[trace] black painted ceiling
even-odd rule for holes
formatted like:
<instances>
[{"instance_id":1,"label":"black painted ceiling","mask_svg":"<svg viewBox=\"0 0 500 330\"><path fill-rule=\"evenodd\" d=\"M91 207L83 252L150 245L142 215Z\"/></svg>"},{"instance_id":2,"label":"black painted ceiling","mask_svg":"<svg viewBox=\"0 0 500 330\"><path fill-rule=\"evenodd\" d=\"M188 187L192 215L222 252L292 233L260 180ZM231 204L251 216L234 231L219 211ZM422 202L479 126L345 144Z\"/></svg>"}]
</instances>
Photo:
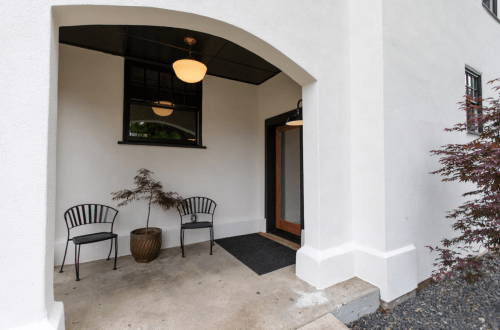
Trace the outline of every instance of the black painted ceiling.
<instances>
[{"instance_id":1,"label":"black painted ceiling","mask_svg":"<svg viewBox=\"0 0 500 330\"><path fill-rule=\"evenodd\" d=\"M184 43L184 36L194 36L197 42L192 46L192 57L197 60L203 62L208 68L207 74L248 83L258 85L271 78L282 71L257 55L225 39L208 34L184 29L150 26L123 26L101 25L90 25L84 26L60 27L59 42L65 44L103 52L127 58L171 67L176 60L189 57L189 46Z\"/></svg>"}]
</instances>

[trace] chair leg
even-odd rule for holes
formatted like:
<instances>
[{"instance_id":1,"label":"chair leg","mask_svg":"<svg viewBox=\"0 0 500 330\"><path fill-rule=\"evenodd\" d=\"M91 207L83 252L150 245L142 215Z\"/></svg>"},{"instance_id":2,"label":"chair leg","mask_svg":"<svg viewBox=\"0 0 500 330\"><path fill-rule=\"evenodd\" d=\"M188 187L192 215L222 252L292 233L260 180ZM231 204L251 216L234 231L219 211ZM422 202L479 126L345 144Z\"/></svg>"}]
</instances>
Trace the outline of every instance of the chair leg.
<instances>
[{"instance_id":1,"label":"chair leg","mask_svg":"<svg viewBox=\"0 0 500 330\"><path fill-rule=\"evenodd\" d=\"M67 240L66 248L65 253L63 259L63 260L60 271L58 272L61 273L63 272L63 268L65 261L66 256L69 242L69 240Z\"/></svg>"},{"instance_id":2,"label":"chair leg","mask_svg":"<svg viewBox=\"0 0 500 330\"><path fill-rule=\"evenodd\" d=\"M182 258L184 258L185 257L184 252L184 229L181 229L181 244L182 254Z\"/></svg>"},{"instance_id":3,"label":"chair leg","mask_svg":"<svg viewBox=\"0 0 500 330\"><path fill-rule=\"evenodd\" d=\"M118 244L118 237L113 238L115 239L115 255L114 266L113 270L114 270L118 269L116 267L117 258ZM113 241L112 239L111 241Z\"/></svg>"},{"instance_id":4,"label":"chair leg","mask_svg":"<svg viewBox=\"0 0 500 330\"><path fill-rule=\"evenodd\" d=\"M75 244L75 263L76 277L76 281L80 281L79 276L79 262L80 250L80 246L79 244Z\"/></svg>"},{"instance_id":5,"label":"chair leg","mask_svg":"<svg viewBox=\"0 0 500 330\"><path fill-rule=\"evenodd\" d=\"M211 241L213 247L215 244L214 229L213 224L211 228L212 230L212 243Z\"/></svg>"},{"instance_id":6,"label":"chair leg","mask_svg":"<svg viewBox=\"0 0 500 330\"><path fill-rule=\"evenodd\" d=\"M210 255L212 255L212 250L213 244L212 246L213 238L213 232L212 227L208 228L210 229Z\"/></svg>"},{"instance_id":7,"label":"chair leg","mask_svg":"<svg viewBox=\"0 0 500 330\"><path fill-rule=\"evenodd\" d=\"M180 249L182 249L182 227L180 230Z\"/></svg>"},{"instance_id":8,"label":"chair leg","mask_svg":"<svg viewBox=\"0 0 500 330\"><path fill-rule=\"evenodd\" d=\"M110 252L109 252L107 260L110 260L110 256L113 248L113 239L111 239L111 243Z\"/></svg>"}]
</instances>

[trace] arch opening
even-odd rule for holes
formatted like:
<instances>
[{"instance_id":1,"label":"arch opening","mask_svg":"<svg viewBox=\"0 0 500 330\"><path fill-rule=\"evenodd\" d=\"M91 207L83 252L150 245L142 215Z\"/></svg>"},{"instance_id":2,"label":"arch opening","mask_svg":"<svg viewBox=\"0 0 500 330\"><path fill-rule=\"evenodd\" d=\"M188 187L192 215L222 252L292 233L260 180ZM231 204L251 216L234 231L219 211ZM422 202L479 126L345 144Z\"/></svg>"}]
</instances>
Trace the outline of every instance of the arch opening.
<instances>
[{"instance_id":1,"label":"arch opening","mask_svg":"<svg viewBox=\"0 0 500 330\"><path fill-rule=\"evenodd\" d=\"M141 25L164 26L161 22L168 20L168 27L193 30L211 34L232 42L258 55L284 72L259 86L250 86L214 76L209 76L203 91L204 102L203 111L204 134L208 134L209 127L217 127L226 133L210 135L208 149L227 149L234 155L250 149L250 157L234 159L234 167L247 167L250 159L253 163L249 169L257 173L255 177L261 181L250 194L263 193L264 155L263 150L251 146L264 143L264 119L292 110L295 106L286 106L276 109L276 103L294 104L302 97L302 87L309 86L309 96L313 88L314 79L309 73L267 42L240 28L222 21L190 13L161 9L102 6L64 6L53 8L58 27L88 25ZM91 143L85 142L78 146L84 150L100 150L92 156L101 160L110 149L105 146L112 135L114 157L111 161L97 162L86 164L86 174L95 179L89 182L103 181L98 178L109 173L116 164L126 164L130 158L139 159L134 165L146 164L158 169L166 159L150 157L156 152L145 151L148 147L126 146L127 150L122 146L116 146L116 125L112 125L112 134L106 135L103 128L111 122L115 122L121 114L119 97L124 87L115 81L121 76L115 72L123 67L123 61L115 57L66 44L61 46L56 54L59 61L59 97L57 115L57 157L56 220L61 209L77 198L78 194L68 194L68 187L62 187L66 177L72 177L81 167L75 168L76 164L82 165L81 155L68 157L69 151L74 150L77 140L85 140L85 136L96 136L97 140ZM256 116L248 115L252 107L244 107L237 116L246 113L237 125L223 120L230 113L219 113L217 118L210 116L216 107L237 108L238 101L262 108ZM128 169L117 175L117 179L108 182L108 187L125 188L131 185L132 171ZM170 165L166 168L177 168L184 163L197 163L196 157L184 157L187 151L183 149L169 151L180 162ZM69 110L72 104L83 105L87 108L114 109L108 112L95 113L93 118L82 116L85 111ZM109 97L99 94L98 101L89 102L102 85L115 85L105 92ZM254 218L243 232L265 229ZM223 177L226 173L223 165L217 165L210 175ZM278 90L284 86L291 86L292 91L285 91L273 100L272 89ZM92 196L93 185L82 179L88 197ZM253 205L260 213L264 212L264 200L262 199ZM71 77L79 73L84 80L71 85ZM89 69L88 63L98 63L108 74L104 74L95 67ZM97 128L91 132L75 128L84 122L84 126ZM99 198L109 197L109 191L101 191L93 195ZM173 171L168 169L169 174L161 176L160 180L168 183ZM141 217L140 208L129 212L131 217ZM174 240L174 235L166 229L166 241ZM62 253L57 250L57 240L56 236L56 265ZM102 77L101 85L92 83L96 77ZM174 180L175 191L183 186ZM236 96L232 99L227 99L229 90ZM75 91L83 88L89 89L78 95ZM258 104L267 98L270 104ZM225 150L219 150L218 156L224 155ZM224 148L216 146L224 140ZM224 90L226 98L219 96ZM309 103L305 95L305 107ZM73 134L74 140L66 139ZM240 204L245 204L242 197ZM231 141L235 136L237 141Z\"/></svg>"}]
</instances>

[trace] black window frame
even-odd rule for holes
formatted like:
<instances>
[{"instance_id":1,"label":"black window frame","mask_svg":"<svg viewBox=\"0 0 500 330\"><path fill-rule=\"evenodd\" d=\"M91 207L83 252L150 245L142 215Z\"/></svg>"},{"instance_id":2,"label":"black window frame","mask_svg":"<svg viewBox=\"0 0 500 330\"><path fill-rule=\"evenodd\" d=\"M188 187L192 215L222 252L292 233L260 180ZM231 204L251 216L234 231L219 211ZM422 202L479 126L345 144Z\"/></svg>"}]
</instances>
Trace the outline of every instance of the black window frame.
<instances>
[{"instance_id":1,"label":"black window frame","mask_svg":"<svg viewBox=\"0 0 500 330\"><path fill-rule=\"evenodd\" d=\"M150 101L145 100L145 94L142 102L131 98L131 87L132 83L131 72L131 67L139 67L144 69L144 85L146 88L146 70L158 71L158 80L160 81L160 75L161 72L170 74L172 76L171 89L170 91L173 98L176 91L174 87L174 78L175 74L172 68L143 62L126 59L124 66L124 88L123 111L123 127L122 140L117 143L122 144L149 145L172 147L205 148L202 143L202 113L203 85L202 81L198 82L196 88L196 94L185 91L187 83L184 83L184 105L175 105L171 107L174 111L183 111L196 113L196 141L177 141L173 139L166 139L139 137L134 137L130 136L130 107L134 104L144 106L148 106L163 107ZM196 106L192 107L186 106L186 92L196 97ZM158 81L158 99L160 94L160 83ZM174 101L172 100L164 100L167 101Z\"/></svg>"},{"instance_id":2,"label":"black window frame","mask_svg":"<svg viewBox=\"0 0 500 330\"><path fill-rule=\"evenodd\" d=\"M477 72L470 68L466 67L465 70L465 95L472 97L472 99L469 99L467 106L471 106L471 109L467 109L467 123L473 115L481 115L483 111L479 108L476 113L476 110L473 106L482 107L482 100L481 102L482 94L482 83L481 74ZM467 129L467 133L478 134L483 133L483 125L478 126L476 125L473 126L469 125ZM468 85L470 80L473 84Z\"/></svg>"},{"instance_id":3,"label":"black window frame","mask_svg":"<svg viewBox=\"0 0 500 330\"><path fill-rule=\"evenodd\" d=\"M482 2L484 7L492 14L498 18L498 0L483 0Z\"/></svg>"}]
</instances>

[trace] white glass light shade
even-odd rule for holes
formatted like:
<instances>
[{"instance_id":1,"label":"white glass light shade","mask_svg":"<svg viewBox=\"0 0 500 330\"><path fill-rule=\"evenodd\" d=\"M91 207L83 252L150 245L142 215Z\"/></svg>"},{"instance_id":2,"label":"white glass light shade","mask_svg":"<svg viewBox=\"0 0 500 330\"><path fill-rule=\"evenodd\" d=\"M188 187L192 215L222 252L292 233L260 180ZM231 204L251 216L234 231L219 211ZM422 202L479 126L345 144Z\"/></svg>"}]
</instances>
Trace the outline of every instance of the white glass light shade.
<instances>
[{"instance_id":1,"label":"white glass light shade","mask_svg":"<svg viewBox=\"0 0 500 330\"><path fill-rule=\"evenodd\" d=\"M191 59L181 59L173 63L173 68L176 75L179 79L187 83L195 83L201 81L204 77L208 68L202 63L198 61Z\"/></svg>"},{"instance_id":2,"label":"white glass light shade","mask_svg":"<svg viewBox=\"0 0 500 330\"><path fill-rule=\"evenodd\" d=\"M156 115L165 117L169 116L173 113L173 109L162 108L156 107L152 107L152 108ZM173 106L174 105L170 102L166 101L157 101L159 102L154 102L161 105L169 106Z\"/></svg>"},{"instance_id":3,"label":"white glass light shade","mask_svg":"<svg viewBox=\"0 0 500 330\"><path fill-rule=\"evenodd\" d=\"M299 126L303 125L303 119L299 109L298 109L296 115L289 117L286 123L286 125L293 126Z\"/></svg>"},{"instance_id":4,"label":"white glass light shade","mask_svg":"<svg viewBox=\"0 0 500 330\"><path fill-rule=\"evenodd\" d=\"M287 122L286 125L293 126L302 126L303 124L303 120L301 119L299 120L295 120Z\"/></svg>"}]
</instances>

